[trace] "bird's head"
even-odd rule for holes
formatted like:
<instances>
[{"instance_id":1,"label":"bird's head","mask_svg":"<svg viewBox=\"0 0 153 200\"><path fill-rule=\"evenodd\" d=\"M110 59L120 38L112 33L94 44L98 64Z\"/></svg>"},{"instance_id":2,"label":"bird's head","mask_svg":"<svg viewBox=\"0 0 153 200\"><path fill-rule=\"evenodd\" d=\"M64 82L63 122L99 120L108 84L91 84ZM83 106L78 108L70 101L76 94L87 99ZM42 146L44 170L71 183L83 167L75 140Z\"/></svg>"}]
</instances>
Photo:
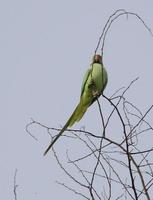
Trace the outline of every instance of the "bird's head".
<instances>
[{"instance_id":1,"label":"bird's head","mask_svg":"<svg viewBox=\"0 0 153 200\"><path fill-rule=\"evenodd\" d=\"M102 56L98 54L95 54L93 57L93 61L92 59L93 63L97 63L102 64Z\"/></svg>"}]
</instances>

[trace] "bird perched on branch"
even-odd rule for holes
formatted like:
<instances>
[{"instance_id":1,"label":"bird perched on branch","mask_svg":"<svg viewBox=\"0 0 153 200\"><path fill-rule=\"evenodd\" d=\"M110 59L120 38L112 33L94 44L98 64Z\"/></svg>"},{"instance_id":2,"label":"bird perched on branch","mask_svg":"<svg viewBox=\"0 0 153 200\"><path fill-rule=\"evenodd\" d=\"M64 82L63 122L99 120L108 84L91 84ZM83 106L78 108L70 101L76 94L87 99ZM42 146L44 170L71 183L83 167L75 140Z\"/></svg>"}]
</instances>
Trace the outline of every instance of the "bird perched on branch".
<instances>
[{"instance_id":1,"label":"bird perched on branch","mask_svg":"<svg viewBox=\"0 0 153 200\"><path fill-rule=\"evenodd\" d=\"M81 91L80 101L73 113L59 133L53 140L44 153L45 156L47 153L53 145L57 140L63 133L68 127L70 127L76 122L80 121L87 109L103 92L107 84L108 80L107 72L103 65L102 61L102 57L100 55L96 54L97 55L94 55L92 62L84 77L82 84Z\"/></svg>"}]
</instances>

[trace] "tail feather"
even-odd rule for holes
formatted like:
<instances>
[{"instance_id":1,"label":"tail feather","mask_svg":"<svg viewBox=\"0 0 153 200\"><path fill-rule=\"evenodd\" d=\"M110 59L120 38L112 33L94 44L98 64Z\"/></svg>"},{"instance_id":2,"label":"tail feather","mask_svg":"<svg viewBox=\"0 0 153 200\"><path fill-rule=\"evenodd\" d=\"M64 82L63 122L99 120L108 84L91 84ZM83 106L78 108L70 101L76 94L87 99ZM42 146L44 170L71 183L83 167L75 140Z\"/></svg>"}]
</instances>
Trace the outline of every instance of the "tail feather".
<instances>
[{"instance_id":1,"label":"tail feather","mask_svg":"<svg viewBox=\"0 0 153 200\"><path fill-rule=\"evenodd\" d=\"M80 102L69 119L67 122L56 137L50 144L46 150L45 149L44 155L48 154L47 153L54 144L62 134L68 127L71 127L77 120L77 122L80 121L86 111L88 107L89 106L83 106L81 100Z\"/></svg>"},{"instance_id":2,"label":"tail feather","mask_svg":"<svg viewBox=\"0 0 153 200\"><path fill-rule=\"evenodd\" d=\"M83 103L81 101L76 108L71 116L68 121L69 123L69 125L67 126L71 127L75 122L79 122L83 116L86 111L88 107L89 106L85 106L81 104Z\"/></svg>"},{"instance_id":3,"label":"tail feather","mask_svg":"<svg viewBox=\"0 0 153 200\"><path fill-rule=\"evenodd\" d=\"M44 156L47 154L50 149L58 139L67 128L68 126L68 122L67 122L64 127L63 127L59 133L53 141L52 140L49 146L48 146L44 153Z\"/></svg>"}]
</instances>

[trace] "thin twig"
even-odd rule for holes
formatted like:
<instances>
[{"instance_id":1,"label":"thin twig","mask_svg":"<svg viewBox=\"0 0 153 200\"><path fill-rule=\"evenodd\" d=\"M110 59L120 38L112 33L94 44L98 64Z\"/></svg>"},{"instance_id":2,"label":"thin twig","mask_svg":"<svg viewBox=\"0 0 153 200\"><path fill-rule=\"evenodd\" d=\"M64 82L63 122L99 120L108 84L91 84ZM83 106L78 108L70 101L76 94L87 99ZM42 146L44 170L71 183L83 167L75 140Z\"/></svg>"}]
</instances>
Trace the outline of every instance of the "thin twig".
<instances>
[{"instance_id":1,"label":"thin twig","mask_svg":"<svg viewBox=\"0 0 153 200\"><path fill-rule=\"evenodd\" d=\"M17 200L17 189L18 185L16 183L16 179L18 170L16 168L14 176L14 190L13 188L14 196L15 200Z\"/></svg>"}]
</instances>

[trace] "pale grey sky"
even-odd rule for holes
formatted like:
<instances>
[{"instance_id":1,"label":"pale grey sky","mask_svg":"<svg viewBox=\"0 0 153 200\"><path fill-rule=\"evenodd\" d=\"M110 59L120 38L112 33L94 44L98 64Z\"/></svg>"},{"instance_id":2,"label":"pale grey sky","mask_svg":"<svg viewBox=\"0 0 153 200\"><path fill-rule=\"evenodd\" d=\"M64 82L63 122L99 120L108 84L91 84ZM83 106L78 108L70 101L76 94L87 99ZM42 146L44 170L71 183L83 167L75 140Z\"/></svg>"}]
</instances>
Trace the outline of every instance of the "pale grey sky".
<instances>
[{"instance_id":1,"label":"pale grey sky","mask_svg":"<svg viewBox=\"0 0 153 200\"><path fill-rule=\"evenodd\" d=\"M49 143L49 138L46 132L37 127L32 130L39 141L34 141L25 131L25 125L29 122L31 117L49 126L58 127L63 124L71 113L78 102L80 94L80 89L83 75L89 65L99 37L108 17L117 9L122 8L140 15L153 31L153 0L130 0L126 1L120 0L79 0L75 1L67 0L63 1L43 0L6 0L0 2L0 92L1 90L0 119L1 122L0 129L0 198L5 200L14 199L13 192L13 178L15 169L18 169L17 179L18 189L18 199L23 200L31 200L70 199L74 200L79 198L77 196L56 184L54 180L62 180L63 174L57 166L55 160L51 155L43 158L42 154ZM130 92L129 97L142 111L146 111L153 101L153 96L152 89L153 81L152 77L153 71L153 39L145 28L136 18L129 16L128 20L123 16L113 25L107 37L104 52L104 63L109 75L109 82L105 94L110 95L117 89L123 86L128 85L130 81L139 76L139 80ZM74 126L78 128L84 125L90 129L97 127L91 123L97 111L97 106L93 105L82 121ZM59 144L58 148L59 154L63 149L64 142ZM75 145L73 151L79 151Z\"/></svg>"}]
</instances>

